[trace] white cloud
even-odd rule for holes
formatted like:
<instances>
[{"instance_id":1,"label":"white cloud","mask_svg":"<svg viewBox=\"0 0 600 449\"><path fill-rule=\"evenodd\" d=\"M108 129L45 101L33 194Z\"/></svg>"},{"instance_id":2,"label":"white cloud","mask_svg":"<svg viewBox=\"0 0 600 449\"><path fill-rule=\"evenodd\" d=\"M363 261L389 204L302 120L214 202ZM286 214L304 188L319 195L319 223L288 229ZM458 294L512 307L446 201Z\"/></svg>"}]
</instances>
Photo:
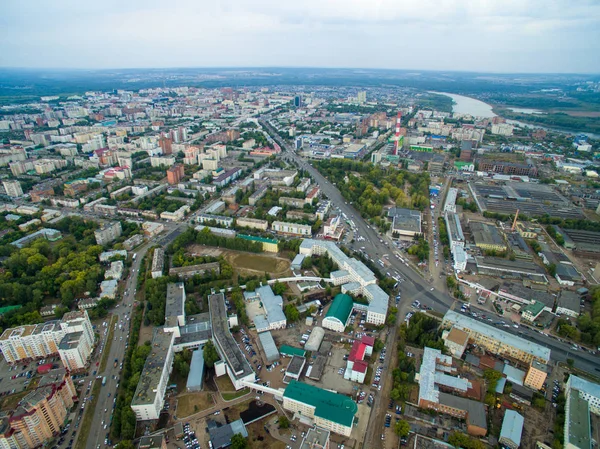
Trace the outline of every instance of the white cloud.
<instances>
[{"instance_id":1,"label":"white cloud","mask_svg":"<svg viewBox=\"0 0 600 449\"><path fill-rule=\"evenodd\" d=\"M536 71L543 67L548 70L567 71L600 71L600 61L588 52L600 52L600 3L595 1L491 0L321 0L284 1L278 0L176 0L168 2L153 0L106 0L102 2L59 0L52 2L33 0L24 5L21 0L6 0L0 20L0 37L5 44L0 61L1 66L100 67L136 67L244 65L260 66L271 65L369 67L497 71Z\"/></svg>"}]
</instances>

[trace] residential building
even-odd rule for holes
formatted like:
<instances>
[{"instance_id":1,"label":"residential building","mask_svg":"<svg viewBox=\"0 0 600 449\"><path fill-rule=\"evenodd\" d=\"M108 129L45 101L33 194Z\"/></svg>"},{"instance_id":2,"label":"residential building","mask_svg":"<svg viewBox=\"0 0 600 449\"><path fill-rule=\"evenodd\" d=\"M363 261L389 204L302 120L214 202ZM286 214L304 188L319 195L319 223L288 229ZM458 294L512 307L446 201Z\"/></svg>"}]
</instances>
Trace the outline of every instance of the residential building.
<instances>
[{"instance_id":1,"label":"residential building","mask_svg":"<svg viewBox=\"0 0 600 449\"><path fill-rule=\"evenodd\" d=\"M17 198L23 196L23 191L20 182L16 180L6 180L8 181L3 181L3 185L7 195L10 197Z\"/></svg>"},{"instance_id":2,"label":"residential building","mask_svg":"<svg viewBox=\"0 0 600 449\"><path fill-rule=\"evenodd\" d=\"M443 339L446 347L454 357L461 358L465 350L468 343L469 334L463 330L453 327L452 329L444 331Z\"/></svg>"},{"instance_id":3,"label":"residential building","mask_svg":"<svg viewBox=\"0 0 600 449\"><path fill-rule=\"evenodd\" d=\"M249 218L241 217L236 219L236 227L245 227L249 228L262 230L266 231L268 228L268 220L264 220Z\"/></svg>"},{"instance_id":4,"label":"residential building","mask_svg":"<svg viewBox=\"0 0 600 449\"><path fill-rule=\"evenodd\" d=\"M547 366L544 364L534 359L531 363L524 380L524 386L528 387L535 390L541 390L546 380L547 376Z\"/></svg>"},{"instance_id":5,"label":"residential building","mask_svg":"<svg viewBox=\"0 0 600 449\"><path fill-rule=\"evenodd\" d=\"M576 391L582 399L588 403L590 411L595 414L600 416L600 384L592 382L580 377L574 375L570 375L566 385L565 391L568 395L571 391Z\"/></svg>"},{"instance_id":6,"label":"residential building","mask_svg":"<svg viewBox=\"0 0 600 449\"><path fill-rule=\"evenodd\" d=\"M285 390L283 397L283 408L294 413L301 414L303 418L312 420L317 426L332 432L349 437L354 423L354 419L357 412L357 406L355 401L347 396L326 390L294 380L292 380Z\"/></svg>"},{"instance_id":7,"label":"residential building","mask_svg":"<svg viewBox=\"0 0 600 449\"><path fill-rule=\"evenodd\" d=\"M176 185L182 180L185 175L184 164L177 164L167 169L167 180L170 185Z\"/></svg>"},{"instance_id":8,"label":"residential building","mask_svg":"<svg viewBox=\"0 0 600 449\"><path fill-rule=\"evenodd\" d=\"M51 355L61 354L60 346L65 336L72 333L83 334L76 338L72 336L68 340L80 340L82 346L77 349L85 361L79 363L78 368L85 366L94 342L94 334L92 326L86 311L80 311L66 313L61 320L56 320L34 325L28 325L6 329L0 337L0 347L6 361L11 364L24 360L31 360L45 358ZM65 363L66 359L64 359L65 366L75 366L70 363Z\"/></svg>"},{"instance_id":9,"label":"residential building","mask_svg":"<svg viewBox=\"0 0 600 449\"><path fill-rule=\"evenodd\" d=\"M48 375L43 376L40 380L37 388L24 396L14 410L10 410L0 418L0 446L4 448L19 449L32 449L43 446L47 442L51 440L59 433L69 414L77 394L75 387L68 371L64 369L52 370Z\"/></svg>"},{"instance_id":10,"label":"residential building","mask_svg":"<svg viewBox=\"0 0 600 449\"><path fill-rule=\"evenodd\" d=\"M165 309L165 328L170 329L174 329L185 326L186 322L185 315L185 306L186 294L184 285L181 281L177 283L169 283L167 286Z\"/></svg>"},{"instance_id":11,"label":"residential building","mask_svg":"<svg viewBox=\"0 0 600 449\"><path fill-rule=\"evenodd\" d=\"M520 446L524 423L524 417L515 411L513 410L507 409L504 416L501 429L499 441L500 444L511 449L518 449Z\"/></svg>"},{"instance_id":12,"label":"residential building","mask_svg":"<svg viewBox=\"0 0 600 449\"><path fill-rule=\"evenodd\" d=\"M592 429L589 403L575 392L575 394L567 393L565 408L564 439L563 447L566 449L592 449Z\"/></svg>"},{"instance_id":13,"label":"residential building","mask_svg":"<svg viewBox=\"0 0 600 449\"><path fill-rule=\"evenodd\" d=\"M100 228L94 231L95 238L98 245L105 245L112 242L118 238L122 235L122 228L120 222L116 221L117 222L112 222L103 224Z\"/></svg>"},{"instance_id":14,"label":"residential building","mask_svg":"<svg viewBox=\"0 0 600 449\"><path fill-rule=\"evenodd\" d=\"M278 233L289 235L302 236L312 236L312 228L310 225L306 225L276 221L274 221L271 226L272 230Z\"/></svg>"},{"instance_id":15,"label":"residential building","mask_svg":"<svg viewBox=\"0 0 600 449\"><path fill-rule=\"evenodd\" d=\"M228 228L232 227L234 223L234 219L232 217L228 217L219 215L205 214L197 214L197 222L200 223L216 224L216 225Z\"/></svg>"},{"instance_id":16,"label":"residential building","mask_svg":"<svg viewBox=\"0 0 600 449\"><path fill-rule=\"evenodd\" d=\"M152 262L151 273L152 278L155 279L163 276L164 266L164 250L161 248L155 248L154 250Z\"/></svg>"},{"instance_id":17,"label":"residential building","mask_svg":"<svg viewBox=\"0 0 600 449\"><path fill-rule=\"evenodd\" d=\"M450 310L445 315L442 324L443 328L458 328L469 334L469 342L476 344L491 353L521 361L521 362L530 363L534 360L547 364L550 359L550 349L546 347L491 326L469 317Z\"/></svg>"}]
</instances>

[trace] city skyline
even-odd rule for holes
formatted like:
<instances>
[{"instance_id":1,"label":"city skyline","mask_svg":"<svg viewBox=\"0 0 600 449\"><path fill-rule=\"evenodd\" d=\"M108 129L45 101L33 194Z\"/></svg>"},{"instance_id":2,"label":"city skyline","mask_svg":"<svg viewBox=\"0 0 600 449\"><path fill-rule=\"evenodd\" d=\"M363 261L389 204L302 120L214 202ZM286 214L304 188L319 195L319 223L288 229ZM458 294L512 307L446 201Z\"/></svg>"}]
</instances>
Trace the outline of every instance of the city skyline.
<instances>
[{"instance_id":1,"label":"city skyline","mask_svg":"<svg viewBox=\"0 0 600 449\"><path fill-rule=\"evenodd\" d=\"M0 61L0 67L88 69L194 67L328 67L345 68L466 71L508 73L600 73L600 61L591 57L600 51L600 3L589 1L572 4L559 0L548 3L535 0L507 2L491 1L481 5L449 1L442 4L411 1L398 4L384 0L373 3L360 0L349 2L332 1L318 2L312 0L298 4L279 4L270 0L247 3L238 1L204 4L183 0L168 4L134 1L123 4L111 1L100 4L81 4L68 0L50 4L35 1L25 9L14 0L8 0L0 20L6 50Z\"/></svg>"}]
</instances>

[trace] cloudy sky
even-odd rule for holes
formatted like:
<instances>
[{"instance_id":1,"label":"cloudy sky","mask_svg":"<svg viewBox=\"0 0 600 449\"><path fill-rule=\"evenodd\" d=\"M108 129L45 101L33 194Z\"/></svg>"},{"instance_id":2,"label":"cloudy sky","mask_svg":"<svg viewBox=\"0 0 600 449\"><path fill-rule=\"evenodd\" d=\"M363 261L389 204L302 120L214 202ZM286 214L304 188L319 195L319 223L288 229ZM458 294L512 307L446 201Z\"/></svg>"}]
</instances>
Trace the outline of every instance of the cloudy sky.
<instances>
[{"instance_id":1,"label":"cloudy sky","mask_svg":"<svg viewBox=\"0 0 600 449\"><path fill-rule=\"evenodd\" d=\"M0 15L0 67L95 68L266 66L382 68L514 72L543 72L600 73L600 0L228 0L3 0Z\"/></svg>"}]
</instances>

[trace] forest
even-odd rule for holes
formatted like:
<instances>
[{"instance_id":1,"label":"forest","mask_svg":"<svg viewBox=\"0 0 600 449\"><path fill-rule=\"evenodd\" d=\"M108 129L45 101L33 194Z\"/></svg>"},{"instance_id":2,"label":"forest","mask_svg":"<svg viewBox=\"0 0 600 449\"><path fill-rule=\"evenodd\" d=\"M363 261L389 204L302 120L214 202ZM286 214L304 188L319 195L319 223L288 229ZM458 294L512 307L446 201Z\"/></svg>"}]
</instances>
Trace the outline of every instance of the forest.
<instances>
[{"instance_id":1,"label":"forest","mask_svg":"<svg viewBox=\"0 0 600 449\"><path fill-rule=\"evenodd\" d=\"M404 208L423 210L429 206L429 191L430 179L428 173L413 173L391 168L385 169L366 163L345 159L322 160L314 164L319 171L340 189L342 195L358 209L363 217L373 219L381 226L386 222L383 218L385 207L393 205ZM345 188L341 187L345 182Z\"/></svg>"},{"instance_id":2,"label":"forest","mask_svg":"<svg viewBox=\"0 0 600 449\"><path fill-rule=\"evenodd\" d=\"M93 296L103 278L104 269L97 260L103 248L95 243L94 230L98 225L94 222L86 222L76 217L67 217L57 223L53 226L63 233L63 238L57 242L51 243L42 238L36 240L26 247L19 249L11 245L4 248L4 254L9 254L2 264L4 269L0 276L0 305L21 305L21 309L9 312L0 318L0 326L4 329L12 326L35 323L42 320L38 310L44 305L45 301L59 299L63 307L70 308L76 299L84 296L85 291Z\"/></svg>"}]
</instances>

